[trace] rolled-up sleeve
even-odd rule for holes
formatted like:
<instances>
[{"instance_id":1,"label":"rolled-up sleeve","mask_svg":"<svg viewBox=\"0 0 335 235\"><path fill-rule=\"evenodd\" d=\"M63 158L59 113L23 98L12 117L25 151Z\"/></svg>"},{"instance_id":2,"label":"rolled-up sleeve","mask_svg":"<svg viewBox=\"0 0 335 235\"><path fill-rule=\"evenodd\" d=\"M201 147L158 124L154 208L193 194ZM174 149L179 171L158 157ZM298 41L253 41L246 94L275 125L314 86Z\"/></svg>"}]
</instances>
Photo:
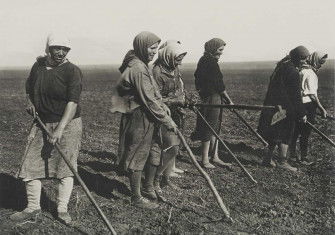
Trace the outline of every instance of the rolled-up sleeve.
<instances>
[{"instance_id":1,"label":"rolled-up sleeve","mask_svg":"<svg viewBox=\"0 0 335 235\"><path fill-rule=\"evenodd\" d=\"M79 102L82 89L82 80L83 76L81 71L78 67L74 66L72 72L70 77L69 75L69 81L67 91L67 98L68 102L72 102L70 101L77 103Z\"/></svg>"}]
</instances>

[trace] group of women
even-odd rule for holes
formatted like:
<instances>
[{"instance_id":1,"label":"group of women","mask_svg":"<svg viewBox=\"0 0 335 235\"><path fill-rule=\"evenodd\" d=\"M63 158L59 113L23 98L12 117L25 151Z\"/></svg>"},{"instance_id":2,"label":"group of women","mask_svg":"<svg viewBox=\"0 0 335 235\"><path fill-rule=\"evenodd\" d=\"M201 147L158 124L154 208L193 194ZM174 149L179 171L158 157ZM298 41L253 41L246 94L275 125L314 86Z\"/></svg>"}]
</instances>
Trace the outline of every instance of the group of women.
<instances>
[{"instance_id":1,"label":"group of women","mask_svg":"<svg viewBox=\"0 0 335 235\"><path fill-rule=\"evenodd\" d=\"M169 178L175 169L174 163L179 150L180 141L177 135L178 128L183 126L185 112L182 107L187 101L179 67L187 53L179 41L170 40L159 46L161 39L153 33L141 32L134 38L133 49L128 51L120 67L121 76L113 90L111 112L122 112L119 135L118 166L128 175L132 194L131 203L135 206L149 209L158 207L156 200L161 194L163 184L176 188ZM46 56L38 58L31 71L26 83L29 107L28 112L35 116L36 112L52 134L49 138L40 125L35 123L29 135L27 148L18 175L26 184L28 204L25 210L12 214L11 219L17 221L24 220L40 213L41 178L59 178L57 205L58 218L65 223L72 222L67 207L73 186L73 174L53 147L56 142L64 152L76 169L80 145L82 128L80 114L79 99L82 87L82 75L80 69L67 60L66 56L71 47L66 39L52 35L47 40ZM300 99L302 89L307 104L315 100L325 116L325 112L317 98L317 77L310 78L313 70L309 70L321 65L326 57L313 61L314 65L306 66L303 62L309 54L306 48L298 47L291 51L290 57L279 63L272 77L264 105L281 105L286 111L286 118L271 124L274 114L263 112L260 120L259 131L270 142L270 155L264 159L264 165L270 165L274 146L278 144L282 154L281 165L284 166L288 144L301 133L305 133L303 125L293 134L293 127L299 119L305 117L305 110L309 110L308 118L314 118L315 106L311 107ZM195 74L195 84L202 102L212 104L234 104L226 91L218 61L227 43L218 38L214 38L205 43L205 52L198 62ZM192 135L192 139L202 140L202 165L206 168L215 168L214 164L227 165L219 159L217 140L199 117L195 131ZM214 108L203 108L201 112L216 131L220 131L222 110ZM303 85L301 86L298 68L302 68L304 64L306 71ZM158 50L158 56L152 70L148 67ZM143 171L145 176L142 184L142 175ZM212 156L211 163L208 156Z\"/></svg>"}]
</instances>

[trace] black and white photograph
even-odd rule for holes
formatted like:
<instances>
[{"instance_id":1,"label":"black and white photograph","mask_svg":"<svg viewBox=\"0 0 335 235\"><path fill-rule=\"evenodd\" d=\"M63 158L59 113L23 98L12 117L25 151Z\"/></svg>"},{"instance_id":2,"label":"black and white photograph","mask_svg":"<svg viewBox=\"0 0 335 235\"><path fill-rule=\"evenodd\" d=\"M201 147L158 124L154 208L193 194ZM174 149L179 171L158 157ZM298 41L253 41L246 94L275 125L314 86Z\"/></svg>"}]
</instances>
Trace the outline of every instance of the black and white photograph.
<instances>
[{"instance_id":1,"label":"black and white photograph","mask_svg":"<svg viewBox=\"0 0 335 235\"><path fill-rule=\"evenodd\" d=\"M0 0L0 234L196 234L234 234L238 235L265 234L335 234L335 38L334 1L296 0L206 0L144 0L138 1L102 0L29 0Z\"/></svg>"}]
</instances>

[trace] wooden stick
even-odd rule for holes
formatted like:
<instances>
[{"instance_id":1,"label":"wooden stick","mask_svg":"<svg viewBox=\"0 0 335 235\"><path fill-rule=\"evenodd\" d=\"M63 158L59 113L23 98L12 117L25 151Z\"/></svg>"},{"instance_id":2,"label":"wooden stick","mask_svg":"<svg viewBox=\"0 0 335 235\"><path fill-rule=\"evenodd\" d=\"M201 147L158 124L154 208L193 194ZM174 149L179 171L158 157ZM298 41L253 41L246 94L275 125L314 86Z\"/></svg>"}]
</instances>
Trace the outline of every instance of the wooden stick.
<instances>
[{"instance_id":1,"label":"wooden stick","mask_svg":"<svg viewBox=\"0 0 335 235\"><path fill-rule=\"evenodd\" d=\"M241 168L244 172L249 178L250 180L256 184L257 184L257 182L245 168L237 158L228 147L222 140L216 132L206 120L200 112L196 107L193 107L193 111L200 116L208 127L212 132L225 148L228 152L233 158L236 162Z\"/></svg>"},{"instance_id":2,"label":"wooden stick","mask_svg":"<svg viewBox=\"0 0 335 235\"><path fill-rule=\"evenodd\" d=\"M190 104L187 106L194 107L205 107L222 108L235 109L252 110L259 110L268 109L274 110L278 109L274 106L270 106L254 105L249 105L225 104Z\"/></svg>"},{"instance_id":3,"label":"wooden stick","mask_svg":"<svg viewBox=\"0 0 335 235\"><path fill-rule=\"evenodd\" d=\"M317 133L327 142L329 143L334 147L335 147L335 143L323 133L319 130L313 125L308 121L306 123Z\"/></svg>"},{"instance_id":4,"label":"wooden stick","mask_svg":"<svg viewBox=\"0 0 335 235\"><path fill-rule=\"evenodd\" d=\"M210 188L219 205L227 219L229 219L232 223L233 221L233 220L230 216L230 214L227 208L224 204L223 201L214 185L209 176L201 167L197 161L191 150L184 137L178 129L177 132L177 133L182 142L186 149L192 161L196 168L206 180L209 185Z\"/></svg>"},{"instance_id":5,"label":"wooden stick","mask_svg":"<svg viewBox=\"0 0 335 235\"><path fill-rule=\"evenodd\" d=\"M61 150L59 147L59 146L56 142L55 147L58 152L72 172L79 183L82 187L84 191L93 205L98 212L98 213L102 218L105 223L112 234L114 235L118 234L116 232L107 218L103 212L100 208L95 200L87 187L75 169L65 155ZM36 119L39 123L48 136L51 137L51 133L48 131L46 127L37 114L36 115Z\"/></svg>"},{"instance_id":6,"label":"wooden stick","mask_svg":"<svg viewBox=\"0 0 335 235\"><path fill-rule=\"evenodd\" d=\"M264 140L262 136L253 129L247 122L236 110L232 109L229 110L234 113L244 124L258 139L262 142L265 147L269 146L268 145L267 141Z\"/></svg>"}]
</instances>

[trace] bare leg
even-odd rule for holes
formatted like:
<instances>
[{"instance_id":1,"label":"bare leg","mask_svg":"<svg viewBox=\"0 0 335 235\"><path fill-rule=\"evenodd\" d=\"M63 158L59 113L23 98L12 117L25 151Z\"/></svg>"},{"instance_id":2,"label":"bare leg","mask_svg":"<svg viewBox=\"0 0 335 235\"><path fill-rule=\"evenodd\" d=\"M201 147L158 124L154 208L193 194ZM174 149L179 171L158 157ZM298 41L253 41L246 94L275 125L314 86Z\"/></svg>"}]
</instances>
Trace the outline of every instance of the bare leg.
<instances>
[{"instance_id":1,"label":"bare leg","mask_svg":"<svg viewBox=\"0 0 335 235\"><path fill-rule=\"evenodd\" d=\"M206 142L202 142L202 162L204 167L207 168L214 168L216 167L209 162L209 158L208 154L209 156L210 145L210 141L204 141Z\"/></svg>"},{"instance_id":2,"label":"bare leg","mask_svg":"<svg viewBox=\"0 0 335 235\"><path fill-rule=\"evenodd\" d=\"M214 144L211 144L212 148L213 157L212 159L213 163L219 164L221 166L228 166L228 167L232 165L233 164L223 162L219 157L218 152L219 143L218 139L214 136L213 137L210 142Z\"/></svg>"}]
</instances>

